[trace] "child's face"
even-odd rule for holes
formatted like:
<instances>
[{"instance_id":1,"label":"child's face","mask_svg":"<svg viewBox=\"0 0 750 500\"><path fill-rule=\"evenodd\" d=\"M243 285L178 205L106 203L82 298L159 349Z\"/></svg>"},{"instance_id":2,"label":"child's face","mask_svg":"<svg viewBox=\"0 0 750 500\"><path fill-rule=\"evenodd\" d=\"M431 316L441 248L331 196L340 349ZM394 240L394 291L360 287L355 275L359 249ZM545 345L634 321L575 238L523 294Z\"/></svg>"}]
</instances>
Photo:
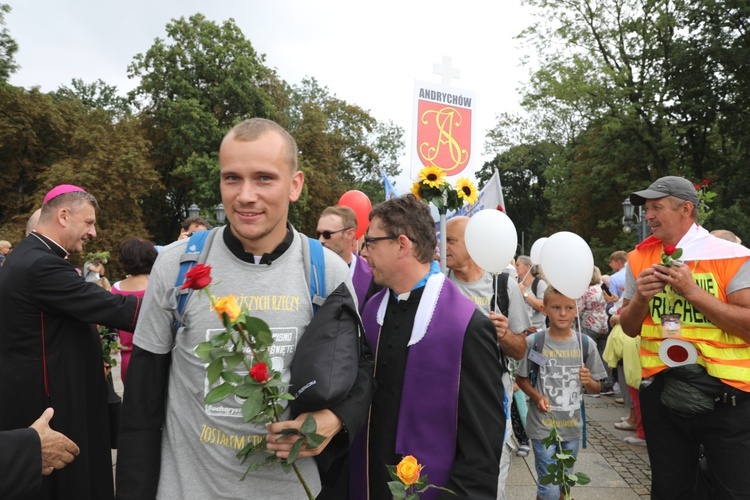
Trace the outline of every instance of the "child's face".
<instances>
[{"instance_id":1,"label":"child's face","mask_svg":"<svg viewBox=\"0 0 750 500\"><path fill-rule=\"evenodd\" d=\"M576 317L576 301L560 294L554 294L548 297L543 306L541 311L550 319L550 326L559 329L566 329L570 327Z\"/></svg>"}]
</instances>

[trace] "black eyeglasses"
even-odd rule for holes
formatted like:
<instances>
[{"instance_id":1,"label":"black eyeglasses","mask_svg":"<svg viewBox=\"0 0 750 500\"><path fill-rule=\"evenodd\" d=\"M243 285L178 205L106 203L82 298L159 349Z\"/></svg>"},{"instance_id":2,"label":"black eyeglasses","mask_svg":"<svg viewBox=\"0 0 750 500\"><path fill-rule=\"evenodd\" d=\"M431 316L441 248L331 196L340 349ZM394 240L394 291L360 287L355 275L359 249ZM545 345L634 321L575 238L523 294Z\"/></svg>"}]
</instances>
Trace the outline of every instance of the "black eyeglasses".
<instances>
[{"instance_id":1,"label":"black eyeglasses","mask_svg":"<svg viewBox=\"0 0 750 500\"><path fill-rule=\"evenodd\" d=\"M369 244L375 242L385 240L393 240L398 238L398 236L382 236L380 237L366 237L364 238L363 249L366 248L370 249L369 248Z\"/></svg>"},{"instance_id":2,"label":"black eyeglasses","mask_svg":"<svg viewBox=\"0 0 750 500\"><path fill-rule=\"evenodd\" d=\"M335 234L352 228L343 228L343 229L335 231L315 231L314 234L314 238L319 240L320 236L324 236L322 237L327 240L331 238L333 234Z\"/></svg>"}]
</instances>

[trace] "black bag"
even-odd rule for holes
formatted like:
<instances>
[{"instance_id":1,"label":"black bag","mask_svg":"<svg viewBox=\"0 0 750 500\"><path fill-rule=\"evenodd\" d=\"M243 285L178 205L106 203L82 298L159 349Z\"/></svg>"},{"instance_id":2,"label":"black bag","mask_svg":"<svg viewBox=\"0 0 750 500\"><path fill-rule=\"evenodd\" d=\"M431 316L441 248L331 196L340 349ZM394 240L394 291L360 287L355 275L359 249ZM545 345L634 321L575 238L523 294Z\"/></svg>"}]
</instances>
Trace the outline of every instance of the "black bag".
<instances>
[{"instance_id":1,"label":"black bag","mask_svg":"<svg viewBox=\"0 0 750 500\"><path fill-rule=\"evenodd\" d=\"M356 380L364 335L364 329L354 300L346 284L342 283L327 299L317 312L303 334L296 348L293 362L291 366L291 386L289 392L296 398L289 403L293 415L330 408L343 400L351 390Z\"/></svg>"},{"instance_id":2,"label":"black bag","mask_svg":"<svg viewBox=\"0 0 750 500\"><path fill-rule=\"evenodd\" d=\"M661 396L661 403L673 413L683 417L693 417L705 414L713 410L715 401L723 389L723 384L717 379L709 375L703 366L696 364L690 364L671 368L665 371L664 385Z\"/></svg>"}]
</instances>

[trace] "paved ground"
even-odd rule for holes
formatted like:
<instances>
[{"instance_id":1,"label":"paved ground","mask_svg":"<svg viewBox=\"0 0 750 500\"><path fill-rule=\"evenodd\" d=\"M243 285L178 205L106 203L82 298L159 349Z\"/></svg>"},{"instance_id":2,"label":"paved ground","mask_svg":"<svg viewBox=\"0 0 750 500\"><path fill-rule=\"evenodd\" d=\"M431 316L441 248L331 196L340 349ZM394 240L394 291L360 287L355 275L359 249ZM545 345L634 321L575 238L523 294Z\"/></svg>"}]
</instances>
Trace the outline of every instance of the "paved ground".
<instances>
[{"instance_id":1,"label":"paved ground","mask_svg":"<svg viewBox=\"0 0 750 500\"><path fill-rule=\"evenodd\" d=\"M620 417L628 415L628 410L621 404L616 404L613 397L602 396L598 398L586 397L586 404L588 447L579 451L576 469L589 475L591 484L574 488L573 495L576 500L646 500L650 498L650 467L645 446L634 446L623 443L622 438L635 434L630 431L622 431L614 428L614 423L620 421ZM536 477L533 453L526 457L512 456L511 469L506 486L506 499L511 500L526 500L535 498L536 490ZM112 370L116 391L122 395L122 385L119 375L119 366ZM113 463L116 464L116 451L113 451Z\"/></svg>"},{"instance_id":2,"label":"paved ground","mask_svg":"<svg viewBox=\"0 0 750 500\"><path fill-rule=\"evenodd\" d=\"M603 396L599 398L586 397L586 407L588 442L588 447L579 451L576 470L586 473L591 479L591 484L574 488L573 497L577 500L633 500L650 498L650 467L645 446L634 446L623 443L622 438L635 434L631 431L622 431L614 428L614 423L620 421L620 417L628 415L628 410L621 404L615 403L614 398ZM525 458L513 456L510 473L506 487L506 498L510 500L523 500L535 498L536 486L533 452Z\"/></svg>"}]
</instances>

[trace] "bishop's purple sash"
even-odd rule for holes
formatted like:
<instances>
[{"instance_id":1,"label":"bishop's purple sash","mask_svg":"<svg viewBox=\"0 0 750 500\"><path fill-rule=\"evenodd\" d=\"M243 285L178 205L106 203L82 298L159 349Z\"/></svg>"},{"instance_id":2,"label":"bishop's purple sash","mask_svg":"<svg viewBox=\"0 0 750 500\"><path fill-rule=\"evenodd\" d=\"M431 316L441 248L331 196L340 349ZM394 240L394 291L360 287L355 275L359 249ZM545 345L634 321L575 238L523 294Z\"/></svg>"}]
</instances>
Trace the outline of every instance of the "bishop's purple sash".
<instances>
[{"instance_id":1,"label":"bishop's purple sash","mask_svg":"<svg viewBox=\"0 0 750 500\"><path fill-rule=\"evenodd\" d=\"M358 302L358 310L361 311L372 280L371 268L364 259L354 254L354 269L352 279Z\"/></svg>"},{"instance_id":2,"label":"bishop's purple sash","mask_svg":"<svg viewBox=\"0 0 750 500\"><path fill-rule=\"evenodd\" d=\"M458 399L463 341L470 320L475 310L475 304L461 294L450 280L445 278L433 315L422 340L409 347L400 403L395 449L397 454L415 456L419 462L427 467L426 472L429 476L429 482L437 486L447 486L455 457L458 414ZM363 499L368 498L368 445L370 422L355 438L350 451L350 484L351 498ZM377 350L380 327L377 322L377 312L385 293L390 293L390 289L383 289L371 299L363 312L363 322L368 340ZM436 498L440 490L431 489L422 494L422 498L428 500ZM376 464L379 466L396 464Z\"/></svg>"}]
</instances>

